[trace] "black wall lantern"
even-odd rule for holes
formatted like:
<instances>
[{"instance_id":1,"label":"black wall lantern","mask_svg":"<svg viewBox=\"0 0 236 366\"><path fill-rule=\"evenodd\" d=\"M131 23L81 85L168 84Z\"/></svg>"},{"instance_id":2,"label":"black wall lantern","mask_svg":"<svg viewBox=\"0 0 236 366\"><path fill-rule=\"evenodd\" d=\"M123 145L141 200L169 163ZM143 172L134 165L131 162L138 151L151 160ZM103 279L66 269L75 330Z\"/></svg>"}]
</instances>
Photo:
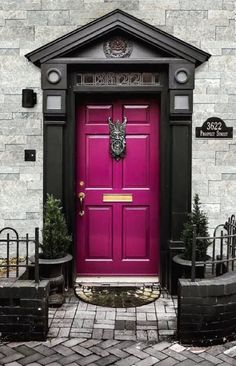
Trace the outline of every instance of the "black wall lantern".
<instances>
[{"instance_id":1,"label":"black wall lantern","mask_svg":"<svg viewBox=\"0 0 236 366\"><path fill-rule=\"evenodd\" d=\"M33 108L37 102L37 94L31 89L22 89L22 107L27 108Z\"/></svg>"}]
</instances>

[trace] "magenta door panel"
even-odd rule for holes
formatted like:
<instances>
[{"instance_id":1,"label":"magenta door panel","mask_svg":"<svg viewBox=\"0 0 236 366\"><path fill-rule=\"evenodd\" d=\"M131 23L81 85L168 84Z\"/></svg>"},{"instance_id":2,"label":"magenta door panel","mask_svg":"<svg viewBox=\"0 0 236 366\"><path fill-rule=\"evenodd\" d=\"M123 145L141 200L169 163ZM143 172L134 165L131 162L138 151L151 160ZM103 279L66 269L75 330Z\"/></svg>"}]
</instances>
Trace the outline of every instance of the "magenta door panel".
<instances>
[{"instance_id":1,"label":"magenta door panel","mask_svg":"<svg viewBox=\"0 0 236 366\"><path fill-rule=\"evenodd\" d=\"M76 191L77 196L82 191L85 195L83 203L84 215L80 217L79 212L81 207L77 198L76 216L76 253L77 273L85 275L151 275L159 273L159 111L157 99L115 99L110 102L104 99L104 103L95 100L87 101L80 105L77 112ZM114 120L127 118L126 133L126 156L119 161L115 161L110 155L108 118L110 117ZM132 194L132 202L103 202L103 197L105 193L114 194Z\"/></svg>"},{"instance_id":2,"label":"magenta door panel","mask_svg":"<svg viewBox=\"0 0 236 366\"><path fill-rule=\"evenodd\" d=\"M112 228L113 224L112 219L112 207L99 207L97 206L93 207L89 206L86 213L87 215L87 224L86 243L85 247L87 260L106 259L112 260L113 239L112 234Z\"/></svg>"},{"instance_id":3,"label":"magenta door panel","mask_svg":"<svg viewBox=\"0 0 236 366\"><path fill-rule=\"evenodd\" d=\"M91 135L86 135L86 144L85 168L86 169L85 176L86 188L89 189L104 188L108 188L112 189L113 183L113 178L112 163L109 156L107 152L109 149L109 136L99 135L101 136Z\"/></svg>"},{"instance_id":4,"label":"magenta door panel","mask_svg":"<svg viewBox=\"0 0 236 366\"><path fill-rule=\"evenodd\" d=\"M150 232L149 219L150 221L149 212L149 207L142 206L140 207L123 207L123 221L122 234L123 238L122 245L122 260L126 260L130 261L139 259L140 260L149 260L150 256L150 251L149 253L150 245Z\"/></svg>"},{"instance_id":5,"label":"magenta door panel","mask_svg":"<svg viewBox=\"0 0 236 366\"><path fill-rule=\"evenodd\" d=\"M123 176L123 181L122 188L144 188L149 189L150 183L150 165L149 167L150 159L149 155L150 151L150 142L149 135L133 135L131 136L127 136L126 140L127 144L127 152L126 157L123 161L123 168L122 172ZM135 165L134 162L138 162Z\"/></svg>"}]
</instances>

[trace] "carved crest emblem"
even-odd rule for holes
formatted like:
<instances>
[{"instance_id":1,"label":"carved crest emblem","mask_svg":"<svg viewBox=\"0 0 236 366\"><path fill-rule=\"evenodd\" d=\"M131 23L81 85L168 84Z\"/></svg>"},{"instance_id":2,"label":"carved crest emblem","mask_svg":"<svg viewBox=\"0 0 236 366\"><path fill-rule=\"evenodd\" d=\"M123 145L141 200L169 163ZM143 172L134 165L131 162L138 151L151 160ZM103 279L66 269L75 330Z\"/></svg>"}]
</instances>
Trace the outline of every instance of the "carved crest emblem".
<instances>
[{"instance_id":1,"label":"carved crest emblem","mask_svg":"<svg viewBox=\"0 0 236 366\"><path fill-rule=\"evenodd\" d=\"M131 41L124 38L120 36L115 36L104 42L103 49L104 47L104 52L107 58L122 58L129 57L131 54L133 49L133 45Z\"/></svg>"},{"instance_id":2,"label":"carved crest emblem","mask_svg":"<svg viewBox=\"0 0 236 366\"><path fill-rule=\"evenodd\" d=\"M122 158L124 158L126 151L126 128L127 118L125 117L123 123L118 120L117 121L113 123L110 117L108 119L109 124L110 136L110 152L112 157L117 161L118 161Z\"/></svg>"}]
</instances>

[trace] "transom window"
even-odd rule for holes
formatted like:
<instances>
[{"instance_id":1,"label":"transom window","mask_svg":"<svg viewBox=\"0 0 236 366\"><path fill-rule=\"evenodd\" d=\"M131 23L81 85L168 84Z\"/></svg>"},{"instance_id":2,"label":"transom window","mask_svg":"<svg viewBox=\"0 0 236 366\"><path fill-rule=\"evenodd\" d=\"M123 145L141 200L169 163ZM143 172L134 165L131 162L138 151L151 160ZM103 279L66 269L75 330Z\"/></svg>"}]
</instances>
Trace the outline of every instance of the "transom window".
<instances>
[{"instance_id":1,"label":"transom window","mask_svg":"<svg viewBox=\"0 0 236 366\"><path fill-rule=\"evenodd\" d=\"M114 72L103 72L99 73L82 73L76 74L76 85L79 86L141 86L139 85L147 86L160 85L160 75L157 73L144 72L142 73L137 72L133 73L124 72L120 73Z\"/></svg>"}]
</instances>

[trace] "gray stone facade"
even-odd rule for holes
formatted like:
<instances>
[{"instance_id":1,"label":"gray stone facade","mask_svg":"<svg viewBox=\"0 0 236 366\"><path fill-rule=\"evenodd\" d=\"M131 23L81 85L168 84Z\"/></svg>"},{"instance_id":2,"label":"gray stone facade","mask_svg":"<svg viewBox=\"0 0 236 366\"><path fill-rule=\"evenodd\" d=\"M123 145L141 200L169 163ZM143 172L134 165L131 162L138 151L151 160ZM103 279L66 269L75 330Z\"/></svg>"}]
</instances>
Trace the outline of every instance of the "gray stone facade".
<instances>
[{"instance_id":1,"label":"gray stone facade","mask_svg":"<svg viewBox=\"0 0 236 366\"><path fill-rule=\"evenodd\" d=\"M42 117L42 103L40 83L40 70L25 59L24 55L48 42L113 10L119 8L212 54L209 61L197 69L194 96L193 135L193 193L199 193L204 209L208 213L211 227L224 220L236 210L236 140L195 140L195 127L200 126L208 117L215 116L222 118L228 126L236 126L236 57L234 0L116 0L0 0L0 166L0 227L12 226L20 230L23 235L27 231L32 235L35 226L42 225L43 152ZM34 108L28 109L21 108L21 90L28 87L32 88L37 92L38 102ZM36 149L36 162L24 162L24 149Z\"/></svg>"}]
</instances>

